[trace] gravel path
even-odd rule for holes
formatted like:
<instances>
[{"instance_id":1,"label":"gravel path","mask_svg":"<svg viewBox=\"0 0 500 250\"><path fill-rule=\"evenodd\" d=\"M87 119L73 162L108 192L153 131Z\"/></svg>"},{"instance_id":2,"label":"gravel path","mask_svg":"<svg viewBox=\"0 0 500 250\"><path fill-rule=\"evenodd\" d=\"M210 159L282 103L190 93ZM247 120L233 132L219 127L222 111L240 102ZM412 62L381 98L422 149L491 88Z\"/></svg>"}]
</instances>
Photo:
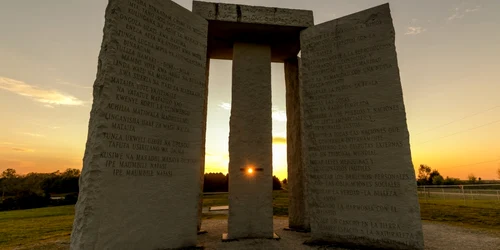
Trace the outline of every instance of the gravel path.
<instances>
[{"instance_id":1,"label":"gravel path","mask_svg":"<svg viewBox=\"0 0 500 250\"><path fill-rule=\"evenodd\" d=\"M199 235L198 240L199 245L204 246L206 250L225 249L236 249L240 250L251 249L285 249L289 250L316 249L325 249L327 248L311 247L302 244L310 235L306 233L300 233L282 230L287 226L288 218L274 218L274 224L275 231L282 239L278 241L274 240L246 240L227 242L221 242L221 235L227 232L227 219L211 219L203 221L202 230L207 230L208 234ZM425 222L423 224L425 247L426 250L500 250L500 237L480 230L464 228L437 223ZM333 249L342 250L339 248L328 248Z\"/></svg>"}]
</instances>

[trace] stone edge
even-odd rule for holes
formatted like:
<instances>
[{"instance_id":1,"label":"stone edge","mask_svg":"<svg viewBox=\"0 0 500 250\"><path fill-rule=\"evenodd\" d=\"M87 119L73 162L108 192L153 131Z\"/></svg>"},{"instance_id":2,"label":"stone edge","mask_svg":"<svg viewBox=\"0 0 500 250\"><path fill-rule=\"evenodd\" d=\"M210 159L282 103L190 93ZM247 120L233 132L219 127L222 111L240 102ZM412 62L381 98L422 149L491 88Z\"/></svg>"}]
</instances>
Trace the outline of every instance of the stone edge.
<instances>
[{"instance_id":1,"label":"stone edge","mask_svg":"<svg viewBox=\"0 0 500 250\"><path fill-rule=\"evenodd\" d=\"M237 22L285 26L300 27L310 27L314 25L313 10L306 10L270 7L245 5L239 4L218 3L199 1L193 1L192 8L192 12L199 15L208 20L217 21ZM261 11L261 16L264 17L265 12L273 12L275 17L279 16L284 19L290 19L286 22L281 22L277 21L273 22L265 19L269 18L257 18L257 20L253 20L246 15L248 13L252 11L258 12Z\"/></svg>"}]
</instances>

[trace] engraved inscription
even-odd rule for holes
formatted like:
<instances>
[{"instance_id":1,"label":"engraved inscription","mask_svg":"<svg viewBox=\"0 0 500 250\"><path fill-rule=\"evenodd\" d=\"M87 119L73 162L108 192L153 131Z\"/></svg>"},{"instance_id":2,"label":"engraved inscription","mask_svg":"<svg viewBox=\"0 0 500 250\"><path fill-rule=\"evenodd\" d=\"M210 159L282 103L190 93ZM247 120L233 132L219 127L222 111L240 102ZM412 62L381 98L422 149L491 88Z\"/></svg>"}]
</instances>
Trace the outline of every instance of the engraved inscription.
<instances>
[{"instance_id":1,"label":"engraved inscription","mask_svg":"<svg viewBox=\"0 0 500 250\"><path fill-rule=\"evenodd\" d=\"M88 128L88 134L80 183L79 201L75 208L75 221L71 235L71 249L91 248L96 249L137 249L148 248L152 249L179 248L196 245L196 218L201 164L203 113L206 95L206 51L208 24L206 20L170 0L157 1L145 0L117 0L107 2L102 42L97 65L97 73L93 88L93 101ZM169 213L165 211L182 211L182 213ZM130 235L132 231L142 233Z\"/></svg>"},{"instance_id":2,"label":"engraved inscription","mask_svg":"<svg viewBox=\"0 0 500 250\"><path fill-rule=\"evenodd\" d=\"M304 120L304 132L305 154L309 193L308 204L312 213L311 227L326 235L334 237L355 237L393 240L409 246L421 246L421 235L407 230L414 228L413 223L420 223L417 195L409 192L415 180L409 149L409 140L394 43L394 30L388 7L377 7L372 10L318 25L301 33L302 69L302 109ZM400 223L395 219L402 216L408 217L408 213L415 217L417 222L407 220ZM375 218L372 220L351 220L354 218ZM369 11L377 13L370 15Z\"/></svg>"},{"instance_id":3,"label":"engraved inscription","mask_svg":"<svg viewBox=\"0 0 500 250\"><path fill-rule=\"evenodd\" d=\"M199 139L189 140L189 135L201 128L195 123L202 120L201 111L204 88L206 41L206 32L201 32L205 27L195 27L143 0L128 0L121 8L114 9L115 27L113 41L108 46L115 46L115 56L109 58L107 67L114 73L106 75L104 80L110 89L109 100L106 104L104 118L108 125L100 135L105 141L106 150L100 154L105 166L115 177L172 177L176 175L176 169L186 164L199 164L199 155L190 153L199 146Z\"/></svg>"}]
</instances>

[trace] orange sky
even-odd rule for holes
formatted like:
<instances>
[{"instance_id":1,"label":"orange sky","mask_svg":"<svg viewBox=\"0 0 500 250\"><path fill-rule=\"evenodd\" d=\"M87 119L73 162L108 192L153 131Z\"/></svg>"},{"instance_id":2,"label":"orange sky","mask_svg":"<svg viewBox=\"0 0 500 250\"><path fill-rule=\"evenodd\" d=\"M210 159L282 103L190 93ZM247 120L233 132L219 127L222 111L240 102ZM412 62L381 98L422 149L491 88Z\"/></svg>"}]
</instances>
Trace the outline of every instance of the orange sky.
<instances>
[{"instance_id":1,"label":"orange sky","mask_svg":"<svg viewBox=\"0 0 500 250\"><path fill-rule=\"evenodd\" d=\"M496 170L500 165L500 63L497 59L500 55L500 17L496 12L500 7L500 1L493 0L461 1L439 1L424 0L415 2L401 1L390 1L396 32L396 44L406 107L414 165L425 164L437 169L444 175L465 179L470 172L483 179L496 179ZM92 96L92 85L95 79L98 52L100 48L106 1L77 1L55 0L48 2L33 1L7 1L0 10L0 111L2 119L0 126L0 171L12 167L20 173L61 171L67 168L81 168ZM207 172L226 172L228 160L227 146L230 107L231 61L211 61L207 141ZM256 0L252 1L224 1L266 6L314 10L316 24L387 2L376 0L341 1L303 1ZM275 138L273 149L274 173L281 179L286 178L286 127L283 64L272 64L273 102L273 134ZM179 4L191 10L191 0L178 0Z\"/></svg>"}]
</instances>

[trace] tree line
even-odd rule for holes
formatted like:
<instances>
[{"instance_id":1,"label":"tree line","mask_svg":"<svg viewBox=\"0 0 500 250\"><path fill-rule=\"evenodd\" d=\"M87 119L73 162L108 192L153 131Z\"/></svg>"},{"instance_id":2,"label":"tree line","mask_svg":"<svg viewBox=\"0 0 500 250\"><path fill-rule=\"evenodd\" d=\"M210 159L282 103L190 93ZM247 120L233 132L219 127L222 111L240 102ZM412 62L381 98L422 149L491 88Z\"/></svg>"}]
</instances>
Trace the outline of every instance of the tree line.
<instances>
[{"instance_id":1,"label":"tree line","mask_svg":"<svg viewBox=\"0 0 500 250\"><path fill-rule=\"evenodd\" d=\"M51 173L31 173L24 175L18 175L14 169L7 169L0 174L0 211L5 210L25 209L49 206L64 205L75 204L78 198L80 170L76 169L67 169L63 172L58 171ZM487 183L473 174L469 175L467 180L461 180L457 178L449 177L444 178L437 169L433 169L425 164L419 166L417 178L417 185L452 185L475 184ZM204 176L203 192L228 192L228 186L229 174L217 173L206 173ZM286 178L282 182L274 175L272 181L273 190L281 190L283 185L287 184ZM498 172L500 180L500 167Z\"/></svg>"},{"instance_id":2,"label":"tree line","mask_svg":"<svg viewBox=\"0 0 500 250\"><path fill-rule=\"evenodd\" d=\"M228 192L228 186L229 174L224 175L223 173L207 173L204 175L203 192ZM275 176L273 176L272 181L273 190L280 190L282 189L282 182ZM286 184L286 178L285 180L284 178L283 183Z\"/></svg>"},{"instance_id":3,"label":"tree line","mask_svg":"<svg viewBox=\"0 0 500 250\"><path fill-rule=\"evenodd\" d=\"M7 169L0 174L0 190L1 194L0 205L0 211L5 210L25 209L43 207L51 205L67 205L76 203L78 190L78 183L80 174L80 170L76 169L68 169L62 173L58 171L51 173L31 173L24 175L18 175L14 169ZM58 199L50 197L58 193Z\"/></svg>"},{"instance_id":4,"label":"tree line","mask_svg":"<svg viewBox=\"0 0 500 250\"><path fill-rule=\"evenodd\" d=\"M0 174L0 211L22 209L38 208L40 207L75 204L77 200L79 189L79 184L80 170L76 169L68 169L63 172L58 171L51 173L31 173L24 175L17 174L16 170L12 169L7 169ZM225 175L221 173L208 173L204 175L204 181L203 192L228 192L228 182L229 174ZM275 176L273 176L273 190L278 190L282 189L280 180Z\"/></svg>"},{"instance_id":5,"label":"tree line","mask_svg":"<svg viewBox=\"0 0 500 250\"><path fill-rule=\"evenodd\" d=\"M417 185L453 185L476 184L484 184L488 183L480 178L482 177L476 177L473 173L469 174L467 180L461 180L457 178L449 177L444 178L437 169L433 169L427 165L423 164L419 165L417 180ZM498 170L498 177L500 180L500 167Z\"/></svg>"}]
</instances>

